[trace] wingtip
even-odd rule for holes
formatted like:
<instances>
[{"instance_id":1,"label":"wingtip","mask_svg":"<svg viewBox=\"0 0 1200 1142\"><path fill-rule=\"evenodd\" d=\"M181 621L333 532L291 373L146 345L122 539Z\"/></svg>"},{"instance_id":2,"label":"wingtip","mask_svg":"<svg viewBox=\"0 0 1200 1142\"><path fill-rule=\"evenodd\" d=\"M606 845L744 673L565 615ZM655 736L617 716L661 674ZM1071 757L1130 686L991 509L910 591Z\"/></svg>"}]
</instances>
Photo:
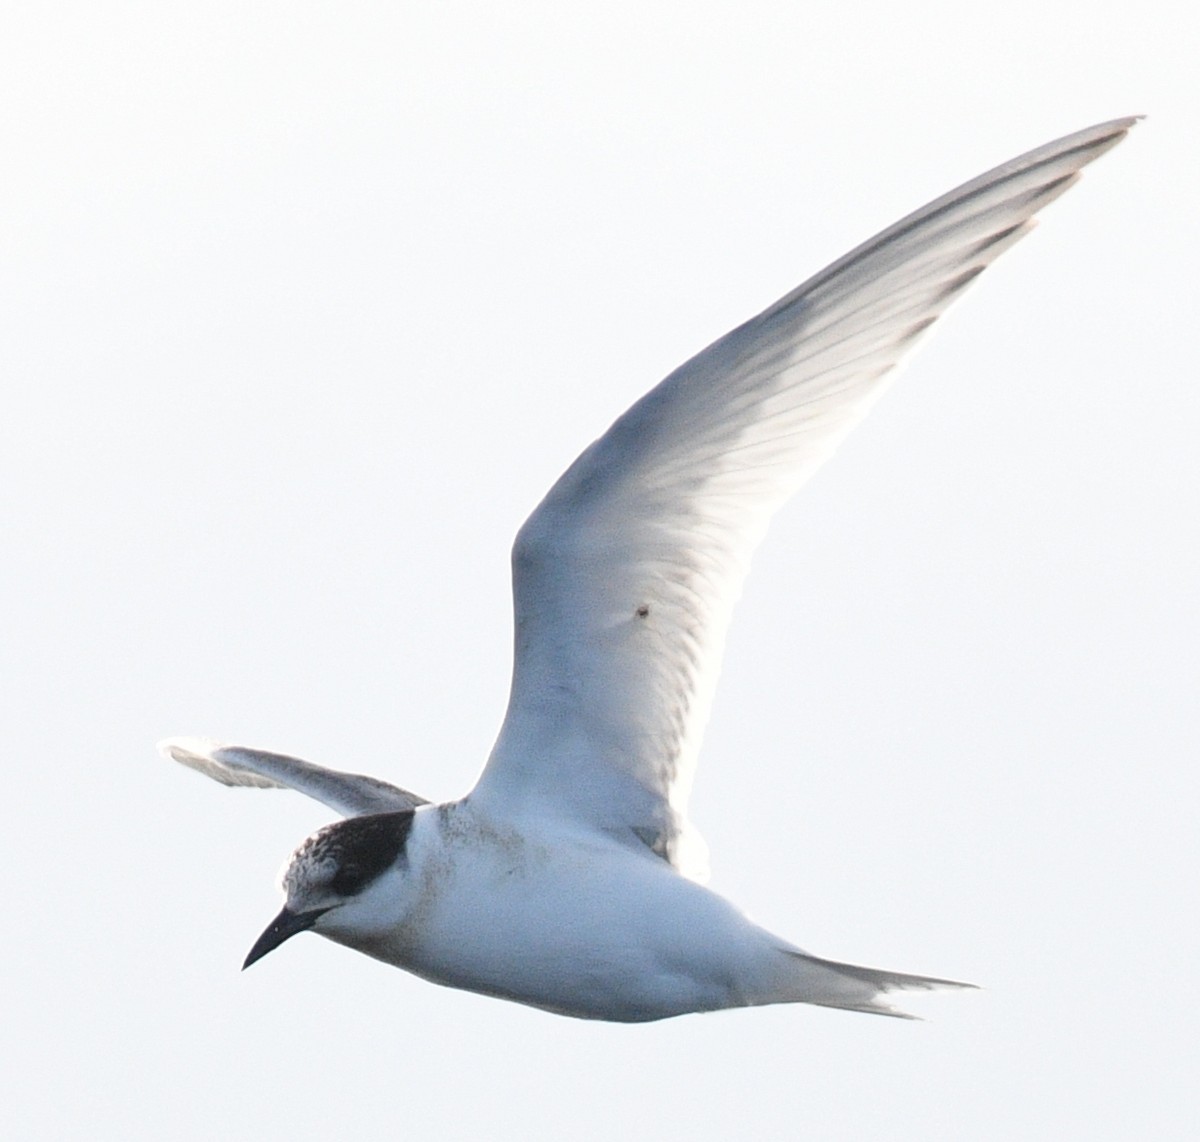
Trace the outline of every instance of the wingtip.
<instances>
[{"instance_id":1,"label":"wingtip","mask_svg":"<svg viewBox=\"0 0 1200 1142\"><path fill-rule=\"evenodd\" d=\"M1122 134L1131 130L1141 121L1146 118L1146 114L1132 114L1099 122L1090 128L1085 128L1084 132L1100 135L1109 134Z\"/></svg>"},{"instance_id":2,"label":"wingtip","mask_svg":"<svg viewBox=\"0 0 1200 1142\"><path fill-rule=\"evenodd\" d=\"M1118 118L1097 124L1088 133L1092 135L1095 144L1107 144L1106 149L1117 144L1147 116L1141 114L1136 114Z\"/></svg>"},{"instance_id":3,"label":"wingtip","mask_svg":"<svg viewBox=\"0 0 1200 1142\"><path fill-rule=\"evenodd\" d=\"M187 765L189 760L206 758L220 748L220 744L212 739L193 737L173 737L160 740L156 745L156 750L163 758Z\"/></svg>"}]
</instances>

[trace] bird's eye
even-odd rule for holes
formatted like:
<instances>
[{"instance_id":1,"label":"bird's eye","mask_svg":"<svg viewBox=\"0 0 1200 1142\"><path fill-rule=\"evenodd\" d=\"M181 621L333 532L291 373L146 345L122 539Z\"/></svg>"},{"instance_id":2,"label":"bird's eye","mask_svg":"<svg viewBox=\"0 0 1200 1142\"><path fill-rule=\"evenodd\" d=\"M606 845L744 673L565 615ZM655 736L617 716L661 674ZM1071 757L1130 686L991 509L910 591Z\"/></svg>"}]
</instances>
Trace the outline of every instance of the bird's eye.
<instances>
[{"instance_id":1,"label":"bird's eye","mask_svg":"<svg viewBox=\"0 0 1200 1142\"><path fill-rule=\"evenodd\" d=\"M367 871L359 862L349 862L339 866L330 883L331 888L340 895L346 896L354 894L363 887L367 878Z\"/></svg>"},{"instance_id":2,"label":"bird's eye","mask_svg":"<svg viewBox=\"0 0 1200 1142\"><path fill-rule=\"evenodd\" d=\"M340 821L314 836L312 843L317 851L322 870L333 868L324 883L330 891L343 897L350 897L358 894L401 858L414 814L409 810L378 814L369 814Z\"/></svg>"}]
</instances>

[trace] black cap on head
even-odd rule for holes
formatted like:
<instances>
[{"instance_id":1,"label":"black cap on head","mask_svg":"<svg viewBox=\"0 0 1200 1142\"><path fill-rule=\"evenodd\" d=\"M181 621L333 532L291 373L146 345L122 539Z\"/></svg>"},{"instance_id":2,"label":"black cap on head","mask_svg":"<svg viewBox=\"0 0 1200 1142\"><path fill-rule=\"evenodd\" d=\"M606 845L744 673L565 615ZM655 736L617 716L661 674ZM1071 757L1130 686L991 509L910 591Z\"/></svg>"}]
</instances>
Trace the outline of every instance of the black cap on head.
<instances>
[{"instance_id":1,"label":"black cap on head","mask_svg":"<svg viewBox=\"0 0 1200 1142\"><path fill-rule=\"evenodd\" d=\"M312 928L319 918L341 902L357 895L402 858L414 817L414 810L400 810L345 819L321 829L301 845L294 854L284 879L290 900L252 947L243 965L243 970L296 934ZM326 902L315 908L302 907L309 900ZM294 909L289 905L297 901L300 906Z\"/></svg>"}]
</instances>

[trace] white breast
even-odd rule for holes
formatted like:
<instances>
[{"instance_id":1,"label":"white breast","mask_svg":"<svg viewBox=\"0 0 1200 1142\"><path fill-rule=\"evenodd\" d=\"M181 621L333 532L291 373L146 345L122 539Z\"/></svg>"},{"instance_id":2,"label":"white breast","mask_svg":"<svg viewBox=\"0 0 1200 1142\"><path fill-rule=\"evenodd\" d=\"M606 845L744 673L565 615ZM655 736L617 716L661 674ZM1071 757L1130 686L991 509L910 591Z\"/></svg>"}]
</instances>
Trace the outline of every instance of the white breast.
<instances>
[{"instance_id":1,"label":"white breast","mask_svg":"<svg viewBox=\"0 0 1200 1142\"><path fill-rule=\"evenodd\" d=\"M408 874L413 907L389 940L365 951L434 982L514 1000L573 1016L634 1021L738 1005L760 971L758 965L779 955L780 942L749 922L730 903L683 877L641 845L607 841L590 831L521 832L493 826L466 802L421 811L410 841Z\"/></svg>"}]
</instances>

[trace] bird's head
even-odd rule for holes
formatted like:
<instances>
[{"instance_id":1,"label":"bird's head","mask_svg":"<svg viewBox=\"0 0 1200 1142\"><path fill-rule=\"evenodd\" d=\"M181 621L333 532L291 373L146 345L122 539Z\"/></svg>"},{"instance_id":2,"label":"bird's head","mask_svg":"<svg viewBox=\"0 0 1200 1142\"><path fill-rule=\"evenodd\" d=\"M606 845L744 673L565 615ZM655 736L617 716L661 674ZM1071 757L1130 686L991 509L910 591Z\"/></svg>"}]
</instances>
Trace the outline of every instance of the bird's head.
<instances>
[{"instance_id":1,"label":"bird's head","mask_svg":"<svg viewBox=\"0 0 1200 1142\"><path fill-rule=\"evenodd\" d=\"M356 944L368 942L373 932L396 924L398 899L380 883L392 879L390 874L403 871L406 845L414 819L413 809L348 818L323 828L308 838L292 855L281 876L281 886L286 894L286 905L253 945L243 965L245 969L300 931L312 930L341 942Z\"/></svg>"}]
</instances>

